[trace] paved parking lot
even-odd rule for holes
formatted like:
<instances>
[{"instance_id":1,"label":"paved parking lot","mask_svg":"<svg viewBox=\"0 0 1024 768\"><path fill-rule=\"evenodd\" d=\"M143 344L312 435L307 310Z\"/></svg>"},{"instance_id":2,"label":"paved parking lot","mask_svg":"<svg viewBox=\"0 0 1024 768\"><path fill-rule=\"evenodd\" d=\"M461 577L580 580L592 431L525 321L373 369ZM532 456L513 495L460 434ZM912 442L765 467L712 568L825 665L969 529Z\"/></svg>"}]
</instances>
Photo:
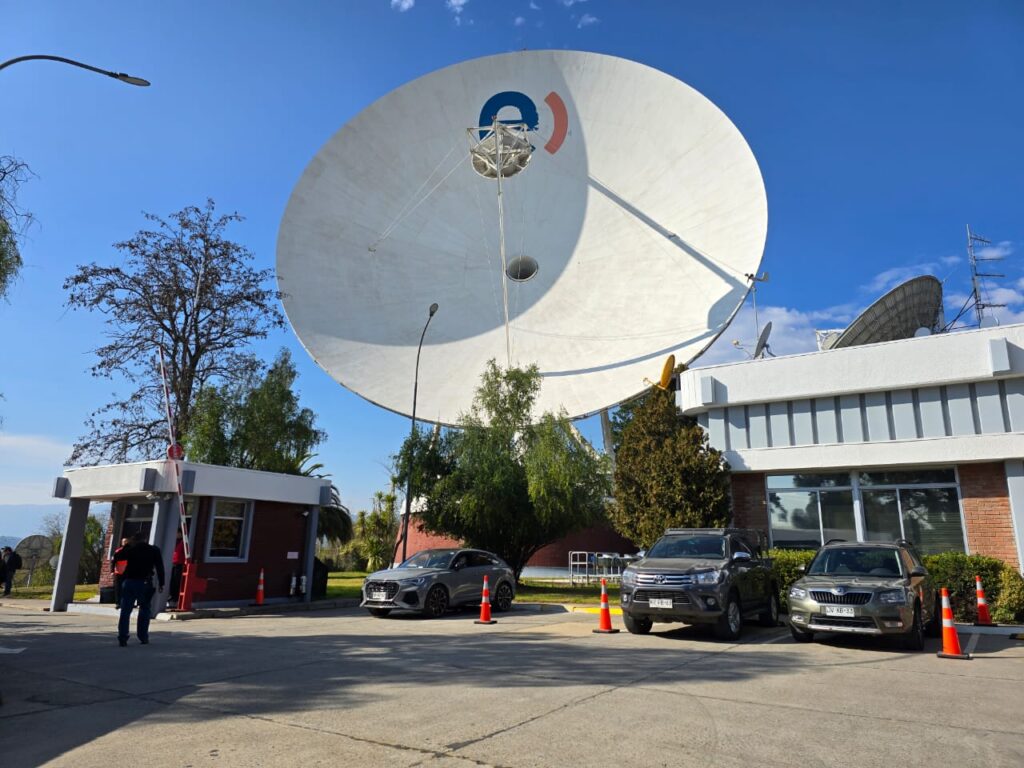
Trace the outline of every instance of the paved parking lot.
<instances>
[{"instance_id":1,"label":"paved parking lot","mask_svg":"<svg viewBox=\"0 0 1024 768\"><path fill-rule=\"evenodd\" d=\"M468 612L432 622L409 616L375 620L356 609L154 624L150 646L117 647L113 623L104 617L0 608L1 762L14 766L275 766L636 766L1024 766L1024 645L1000 636L978 636L972 662L936 659L934 639L925 653L907 653L887 643L838 640L797 646L783 629L750 629L740 643L719 643L699 628L662 626L648 637L592 634L597 616L518 608L491 627L477 626Z\"/></svg>"}]
</instances>

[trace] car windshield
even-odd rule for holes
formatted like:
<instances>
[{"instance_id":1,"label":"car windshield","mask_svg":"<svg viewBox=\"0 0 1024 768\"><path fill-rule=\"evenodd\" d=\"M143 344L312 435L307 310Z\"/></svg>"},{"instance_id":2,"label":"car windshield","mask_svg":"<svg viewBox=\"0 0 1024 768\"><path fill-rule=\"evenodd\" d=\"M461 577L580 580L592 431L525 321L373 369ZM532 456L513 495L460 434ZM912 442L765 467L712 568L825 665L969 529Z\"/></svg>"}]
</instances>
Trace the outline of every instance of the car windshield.
<instances>
[{"instance_id":1,"label":"car windshield","mask_svg":"<svg viewBox=\"0 0 1024 768\"><path fill-rule=\"evenodd\" d=\"M894 549L875 547L838 547L820 550L807 570L808 575L865 576L899 578L902 574L898 552Z\"/></svg>"},{"instance_id":2,"label":"car windshield","mask_svg":"<svg viewBox=\"0 0 1024 768\"><path fill-rule=\"evenodd\" d=\"M402 568L410 568L417 569L438 568L443 569L448 568L454 555L459 550L451 549L425 550L415 554L397 567Z\"/></svg>"},{"instance_id":3,"label":"car windshield","mask_svg":"<svg viewBox=\"0 0 1024 768\"><path fill-rule=\"evenodd\" d=\"M706 559L723 559L725 555L725 539L721 536L709 536L705 535L689 536L665 536L658 540L645 555L649 558L683 558Z\"/></svg>"}]
</instances>

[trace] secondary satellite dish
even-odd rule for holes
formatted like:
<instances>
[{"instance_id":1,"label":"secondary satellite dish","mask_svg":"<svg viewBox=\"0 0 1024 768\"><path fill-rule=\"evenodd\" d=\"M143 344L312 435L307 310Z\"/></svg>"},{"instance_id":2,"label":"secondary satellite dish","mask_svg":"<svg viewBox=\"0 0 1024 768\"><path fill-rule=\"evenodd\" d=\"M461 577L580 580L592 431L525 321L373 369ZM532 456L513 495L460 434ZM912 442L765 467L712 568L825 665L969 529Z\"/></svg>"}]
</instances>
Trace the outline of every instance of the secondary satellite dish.
<instances>
[{"instance_id":1,"label":"secondary satellite dish","mask_svg":"<svg viewBox=\"0 0 1024 768\"><path fill-rule=\"evenodd\" d=\"M27 584L31 585L33 572L39 567L43 566L54 554L54 543L49 537L42 535L30 535L19 542L14 550L22 558L22 568L28 571Z\"/></svg>"},{"instance_id":2,"label":"secondary satellite dish","mask_svg":"<svg viewBox=\"0 0 1024 768\"><path fill-rule=\"evenodd\" d=\"M841 333L827 341L831 342L824 349L848 347L914 337L922 327L938 331L942 326L942 286L938 278L928 275L913 278L895 287L867 308Z\"/></svg>"},{"instance_id":3,"label":"secondary satellite dish","mask_svg":"<svg viewBox=\"0 0 1024 768\"><path fill-rule=\"evenodd\" d=\"M759 335L753 355L753 359L759 359L763 357L767 351L770 355L767 344L772 328L772 322L768 321Z\"/></svg>"},{"instance_id":4,"label":"secondary satellite dish","mask_svg":"<svg viewBox=\"0 0 1024 768\"><path fill-rule=\"evenodd\" d=\"M527 51L477 59L434 72L389 93L354 117L317 153L296 185L283 218L278 240L277 275L289 321L308 352L335 380L376 404L407 415L412 411L413 373L424 312L433 301L443 306L425 336L418 382L417 414L431 422L453 424L469 408L486 362L538 367L543 377L537 412L564 408L571 417L589 415L636 395L652 361L671 353L688 364L718 338L742 303L763 254L767 223L766 191L755 158L738 130L716 106L686 84L645 65L605 55L567 51Z\"/></svg>"},{"instance_id":5,"label":"secondary satellite dish","mask_svg":"<svg viewBox=\"0 0 1024 768\"><path fill-rule=\"evenodd\" d=\"M666 390L669 388L675 367L675 355L669 355L663 366L662 373L658 385L659 389Z\"/></svg>"}]
</instances>

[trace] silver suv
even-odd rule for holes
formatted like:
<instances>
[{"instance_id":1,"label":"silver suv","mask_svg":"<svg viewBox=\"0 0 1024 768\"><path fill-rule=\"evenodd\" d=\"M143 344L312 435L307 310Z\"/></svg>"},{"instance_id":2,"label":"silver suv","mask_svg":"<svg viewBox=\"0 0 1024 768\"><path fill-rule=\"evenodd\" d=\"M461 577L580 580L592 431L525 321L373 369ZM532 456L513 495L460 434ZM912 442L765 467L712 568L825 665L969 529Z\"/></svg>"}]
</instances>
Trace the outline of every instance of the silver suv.
<instances>
[{"instance_id":1,"label":"silver suv","mask_svg":"<svg viewBox=\"0 0 1024 768\"><path fill-rule=\"evenodd\" d=\"M772 576L770 559L763 557L764 535L757 531L744 529L669 529L646 553L642 559L626 568L622 575L621 602L624 623L628 631L635 634L647 634L655 622L677 622L714 625L716 635L722 639L735 639L740 635L745 617L756 616L763 626L777 626L779 610L778 587Z\"/></svg>"}]
</instances>

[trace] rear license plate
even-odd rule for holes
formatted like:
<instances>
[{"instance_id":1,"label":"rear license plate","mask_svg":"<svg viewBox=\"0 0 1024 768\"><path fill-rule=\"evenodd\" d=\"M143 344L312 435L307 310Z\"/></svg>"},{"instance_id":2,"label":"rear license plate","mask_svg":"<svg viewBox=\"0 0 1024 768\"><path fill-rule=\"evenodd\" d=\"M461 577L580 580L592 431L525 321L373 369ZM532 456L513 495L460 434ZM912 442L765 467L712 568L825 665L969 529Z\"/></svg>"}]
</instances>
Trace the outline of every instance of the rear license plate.
<instances>
[{"instance_id":1,"label":"rear license plate","mask_svg":"<svg viewBox=\"0 0 1024 768\"><path fill-rule=\"evenodd\" d=\"M370 597L370 599L374 601L387 601L387 596L386 592L382 591L372 591Z\"/></svg>"},{"instance_id":2,"label":"rear license plate","mask_svg":"<svg viewBox=\"0 0 1024 768\"><path fill-rule=\"evenodd\" d=\"M649 598L649 606L652 608L662 608L671 609L673 606L673 600L670 598Z\"/></svg>"},{"instance_id":3,"label":"rear license plate","mask_svg":"<svg viewBox=\"0 0 1024 768\"><path fill-rule=\"evenodd\" d=\"M855 617L855 611L853 607L841 606L824 606L824 613L826 616L841 617Z\"/></svg>"}]
</instances>

